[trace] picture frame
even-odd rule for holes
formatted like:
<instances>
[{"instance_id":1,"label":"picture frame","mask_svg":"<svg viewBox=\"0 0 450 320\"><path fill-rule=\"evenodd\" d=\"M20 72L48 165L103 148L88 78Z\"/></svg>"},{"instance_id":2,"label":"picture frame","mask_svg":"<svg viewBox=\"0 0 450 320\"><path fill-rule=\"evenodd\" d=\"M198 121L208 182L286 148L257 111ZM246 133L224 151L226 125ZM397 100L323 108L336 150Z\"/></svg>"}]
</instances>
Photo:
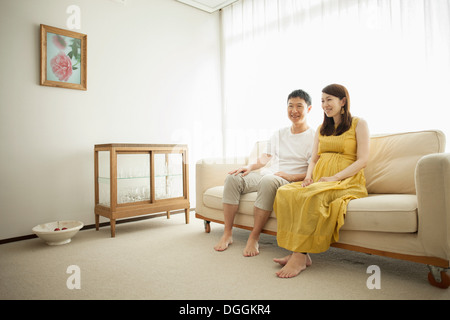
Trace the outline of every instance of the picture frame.
<instances>
[{"instance_id":1,"label":"picture frame","mask_svg":"<svg viewBox=\"0 0 450 320\"><path fill-rule=\"evenodd\" d=\"M40 26L40 50L41 55L40 66L40 84L44 86L57 87L82 90L87 90L87 35L42 24Z\"/></svg>"}]
</instances>

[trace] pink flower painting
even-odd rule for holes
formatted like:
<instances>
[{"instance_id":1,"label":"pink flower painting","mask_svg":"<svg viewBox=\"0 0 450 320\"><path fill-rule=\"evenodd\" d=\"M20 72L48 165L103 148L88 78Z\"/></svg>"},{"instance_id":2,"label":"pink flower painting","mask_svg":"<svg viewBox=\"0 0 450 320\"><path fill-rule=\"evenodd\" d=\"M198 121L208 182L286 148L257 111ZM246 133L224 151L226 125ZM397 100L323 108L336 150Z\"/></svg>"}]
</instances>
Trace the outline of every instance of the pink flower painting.
<instances>
[{"instance_id":1,"label":"pink flower painting","mask_svg":"<svg viewBox=\"0 0 450 320\"><path fill-rule=\"evenodd\" d=\"M62 36L58 35L54 35L52 38L52 41L53 43L58 49L63 50L66 48L66 42Z\"/></svg>"},{"instance_id":2,"label":"pink flower painting","mask_svg":"<svg viewBox=\"0 0 450 320\"><path fill-rule=\"evenodd\" d=\"M50 62L52 71L55 75L61 81L67 81L70 77L72 74L72 64L71 60L65 53L61 51L56 56L52 58Z\"/></svg>"},{"instance_id":3,"label":"pink flower painting","mask_svg":"<svg viewBox=\"0 0 450 320\"><path fill-rule=\"evenodd\" d=\"M46 86L83 90L87 90L86 83L86 48L87 36L83 34L40 24L41 37L40 41L41 47L41 67L40 84Z\"/></svg>"}]
</instances>

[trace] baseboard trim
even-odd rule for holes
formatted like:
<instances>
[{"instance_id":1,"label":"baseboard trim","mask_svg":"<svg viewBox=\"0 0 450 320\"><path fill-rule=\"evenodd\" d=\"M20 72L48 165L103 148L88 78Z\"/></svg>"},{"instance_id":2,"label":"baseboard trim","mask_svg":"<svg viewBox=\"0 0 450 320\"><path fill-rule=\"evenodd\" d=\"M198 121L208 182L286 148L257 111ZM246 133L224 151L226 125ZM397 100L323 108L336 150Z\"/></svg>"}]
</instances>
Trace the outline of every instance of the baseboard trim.
<instances>
[{"instance_id":1,"label":"baseboard trim","mask_svg":"<svg viewBox=\"0 0 450 320\"><path fill-rule=\"evenodd\" d=\"M119 224L139 221L142 220L146 220L159 217L167 217L167 211L162 213L157 213L146 215L130 218L121 219L116 221L116 225ZM0 245L9 243L37 238L37 235L33 234L28 234L30 235L26 235L4 239L0 239ZM91 229L95 228L95 223L86 225L79 231ZM178 210L171 211L170 215L176 214L185 213L184 209ZM103 222L98 226L102 227L106 227L110 225L110 222ZM190 208L190 212L195 210L195 208Z\"/></svg>"}]
</instances>

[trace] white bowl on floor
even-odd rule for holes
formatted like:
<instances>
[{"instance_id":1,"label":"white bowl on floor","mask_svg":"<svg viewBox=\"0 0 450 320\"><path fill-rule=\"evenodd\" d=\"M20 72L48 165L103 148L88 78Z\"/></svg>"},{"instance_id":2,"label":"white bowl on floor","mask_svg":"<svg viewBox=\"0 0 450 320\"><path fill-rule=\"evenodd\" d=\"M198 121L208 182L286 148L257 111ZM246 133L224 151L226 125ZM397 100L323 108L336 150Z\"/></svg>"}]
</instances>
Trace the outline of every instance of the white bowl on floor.
<instances>
[{"instance_id":1,"label":"white bowl on floor","mask_svg":"<svg viewBox=\"0 0 450 320\"><path fill-rule=\"evenodd\" d=\"M68 221L58 221L42 224L35 226L32 230L35 234L49 245L60 245L72 242L71 241L71 238L84 226L82 222L73 220Z\"/></svg>"}]
</instances>

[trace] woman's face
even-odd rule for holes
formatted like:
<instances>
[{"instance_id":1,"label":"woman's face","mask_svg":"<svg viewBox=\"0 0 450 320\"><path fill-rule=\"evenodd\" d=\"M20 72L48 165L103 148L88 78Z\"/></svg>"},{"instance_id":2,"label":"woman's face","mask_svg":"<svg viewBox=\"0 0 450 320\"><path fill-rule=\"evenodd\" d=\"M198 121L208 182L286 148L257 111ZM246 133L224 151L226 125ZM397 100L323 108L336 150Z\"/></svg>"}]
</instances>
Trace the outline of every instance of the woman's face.
<instances>
[{"instance_id":1,"label":"woman's face","mask_svg":"<svg viewBox=\"0 0 450 320\"><path fill-rule=\"evenodd\" d=\"M309 111L311 107L307 105L307 104L304 99L297 97L295 97L290 99L289 98L287 110L289 119L290 119L293 124L298 124L302 122L306 121L306 116Z\"/></svg>"},{"instance_id":2,"label":"woman's face","mask_svg":"<svg viewBox=\"0 0 450 320\"><path fill-rule=\"evenodd\" d=\"M341 110L342 108L345 104L345 98L341 99L335 96L324 93L322 93L322 108L327 117L335 117L341 114Z\"/></svg>"}]
</instances>

